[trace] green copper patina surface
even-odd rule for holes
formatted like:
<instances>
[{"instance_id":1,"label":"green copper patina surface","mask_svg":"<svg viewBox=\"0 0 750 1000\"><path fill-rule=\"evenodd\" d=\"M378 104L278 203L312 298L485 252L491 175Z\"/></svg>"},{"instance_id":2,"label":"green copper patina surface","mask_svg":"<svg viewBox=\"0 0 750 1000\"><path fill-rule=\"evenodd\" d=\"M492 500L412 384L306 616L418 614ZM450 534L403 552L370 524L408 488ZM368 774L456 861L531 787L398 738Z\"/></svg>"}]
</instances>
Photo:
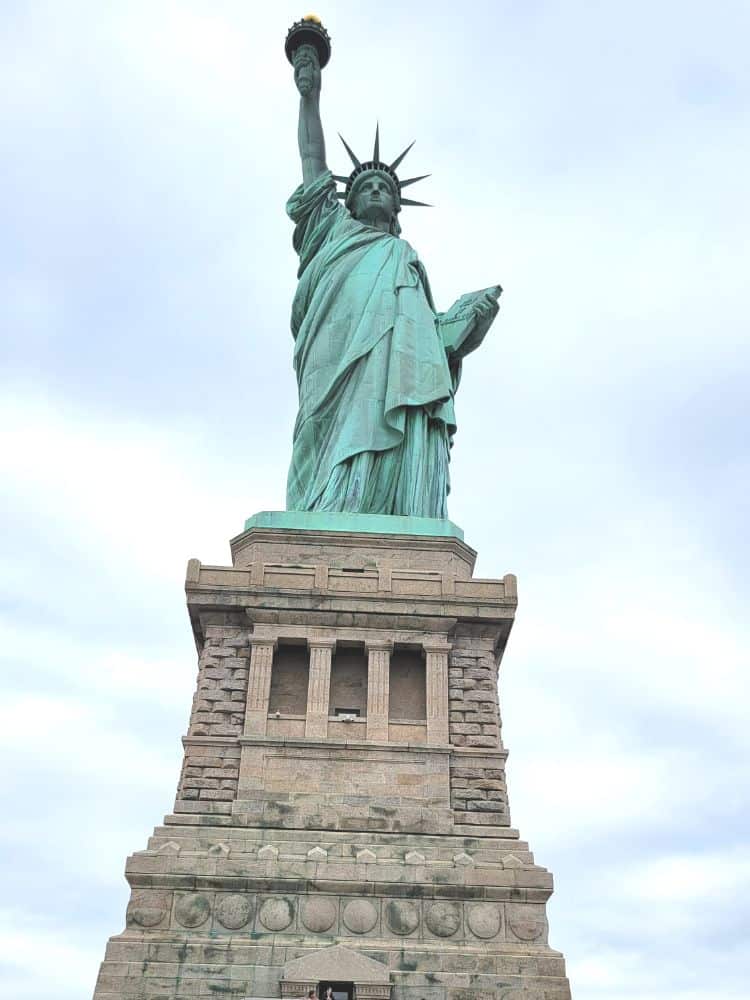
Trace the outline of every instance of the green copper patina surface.
<instances>
[{"instance_id":1,"label":"green copper patina surface","mask_svg":"<svg viewBox=\"0 0 750 1000\"><path fill-rule=\"evenodd\" d=\"M252 528L277 528L313 531L329 531L363 533L392 534L441 537L454 537L463 541L464 537L463 530L451 520L432 518L317 511L263 511L249 517L245 523L245 530Z\"/></svg>"},{"instance_id":2,"label":"green copper patina surface","mask_svg":"<svg viewBox=\"0 0 750 1000\"><path fill-rule=\"evenodd\" d=\"M319 106L321 72L316 47L303 44L292 53L295 81L300 94L299 143L304 183L291 196L286 210L295 224L294 245L300 261L291 324L295 340L294 363L300 395L287 489L287 508L291 511L318 511L446 519L449 487L449 452L455 430L454 396L459 383L462 358L480 344L496 314L500 286L465 295L446 314L436 312L425 270L413 248L400 237L399 215L402 205L421 204L401 197L401 188L411 181L399 181L395 170L405 154L389 165L380 160L378 133L372 160L362 163L346 146L355 168L350 178L334 178L327 167ZM346 181L346 193L337 196L336 179Z\"/></svg>"}]
</instances>

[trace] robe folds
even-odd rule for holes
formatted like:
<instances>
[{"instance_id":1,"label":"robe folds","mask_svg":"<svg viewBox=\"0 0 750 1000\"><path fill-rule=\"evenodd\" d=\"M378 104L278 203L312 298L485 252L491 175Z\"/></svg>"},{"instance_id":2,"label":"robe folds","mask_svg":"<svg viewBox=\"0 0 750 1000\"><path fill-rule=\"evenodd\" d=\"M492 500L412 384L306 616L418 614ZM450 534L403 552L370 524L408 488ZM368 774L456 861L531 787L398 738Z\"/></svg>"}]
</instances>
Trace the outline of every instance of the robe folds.
<instances>
[{"instance_id":1,"label":"robe folds","mask_svg":"<svg viewBox=\"0 0 750 1000\"><path fill-rule=\"evenodd\" d=\"M333 176L326 170L305 190L301 185L288 201L287 212L295 224L294 245L300 261L291 322L299 400L287 489L288 510L318 510L438 517L447 517L449 445L455 426L452 379L424 267L408 242L355 220L337 198Z\"/></svg>"}]
</instances>

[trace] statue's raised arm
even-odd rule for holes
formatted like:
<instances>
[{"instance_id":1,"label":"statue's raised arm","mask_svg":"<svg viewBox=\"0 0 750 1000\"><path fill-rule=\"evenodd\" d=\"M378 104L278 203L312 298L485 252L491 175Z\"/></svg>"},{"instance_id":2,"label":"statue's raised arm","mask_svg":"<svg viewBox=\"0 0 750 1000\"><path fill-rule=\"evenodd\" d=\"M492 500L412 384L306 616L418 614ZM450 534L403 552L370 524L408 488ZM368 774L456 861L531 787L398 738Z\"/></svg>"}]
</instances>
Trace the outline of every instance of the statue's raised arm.
<instances>
[{"instance_id":1,"label":"statue's raised arm","mask_svg":"<svg viewBox=\"0 0 750 1000\"><path fill-rule=\"evenodd\" d=\"M298 143L302 166L303 182L305 188L309 187L316 178L327 169L325 155L325 143L320 114L321 72L317 52L313 46L303 45L295 51L293 59L295 83L300 94L298 133Z\"/></svg>"},{"instance_id":2,"label":"statue's raised arm","mask_svg":"<svg viewBox=\"0 0 750 1000\"><path fill-rule=\"evenodd\" d=\"M300 102L298 128L298 143L302 166L303 184L306 189L326 170L325 143L320 114L321 68L327 62L330 51L330 44L324 28L310 18L293 26L287 40L287 54L293 66L295 83L300 94Z\"/></svg>"}]
</instances>

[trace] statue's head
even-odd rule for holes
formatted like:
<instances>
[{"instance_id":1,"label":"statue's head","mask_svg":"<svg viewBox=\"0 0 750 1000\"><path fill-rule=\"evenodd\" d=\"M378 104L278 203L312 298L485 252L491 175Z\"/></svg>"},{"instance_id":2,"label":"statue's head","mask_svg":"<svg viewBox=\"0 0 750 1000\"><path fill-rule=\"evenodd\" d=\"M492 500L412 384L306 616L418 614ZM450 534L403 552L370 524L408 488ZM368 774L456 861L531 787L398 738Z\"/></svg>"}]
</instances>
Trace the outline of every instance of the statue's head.
<instances>
[{"instance_id":1,"label":"statue's head","mask_svg":"<svg viewBox=\"0 0 750 1000\"><path fill-rule=\"evenodd\" d=\"M385 221L392 235L399 236L401 229L397 218L403 205L420 206L426 204L401 196L402 189L422 179L427 175L400 180L395 172L413 145L409 146L390 164L380 159L379 126L376 130L372 159L365 161L359 160L341 135L341 140L354 166L354 170L349 176L333 175L335 180L345 185L345 190L337 193L355 219L381 227Z\"/></svg>"},{"instance_id":2,"label":"statue's head","mask_svg":"<svg viewBox=\"0 0 750 1000\"><path fill-rule=\"evenodd\" d=\"M362 172L355 179L346 199L346 204L354 218L366 224L374 224L378 222L388 222L391 235L398 236L401 231L397 216L401 209L400 193L397 185L392 176L384 171L372 169Z\"/></svg>"}]
</instances>

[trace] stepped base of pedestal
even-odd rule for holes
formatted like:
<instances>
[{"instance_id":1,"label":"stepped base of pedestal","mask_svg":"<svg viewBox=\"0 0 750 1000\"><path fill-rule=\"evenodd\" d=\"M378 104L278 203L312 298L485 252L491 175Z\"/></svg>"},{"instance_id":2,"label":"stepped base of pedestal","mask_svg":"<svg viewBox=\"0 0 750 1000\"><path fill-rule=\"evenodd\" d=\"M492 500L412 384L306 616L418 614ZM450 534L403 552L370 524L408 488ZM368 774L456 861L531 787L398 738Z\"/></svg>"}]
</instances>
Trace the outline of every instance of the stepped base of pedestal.
<instances>
[{"instance_id":1,"label":"stepped base of pedestal","mask_svg":"<svg viewBox=\"0 0 750 1000\"><path fill-rule=\"evenodd\" d=\"M382 965L393 1000L570 1000L562 955L548 947L544 907L553 887L550 873L535 864L527 845L510 829L500 837L425 836L253 829L199 824L172 824L157 829L146 850L129 857L126 873L133 890L125 931L109 940L94 1000L183 1000L220 995L238 998L301 996L318 982L288 980L292 961L341 945Z\"/></svg>"},{"instance_id":2,"label":"stepped base of pedestal","mask_svg":"<svg viewBox=\"0 0 750 1000\"><path fill-rule=\"evenodd\" d=\"M127 932L109 941L94 1000L191 1000L221 997L242 1000L259 997L279 999L278 985L285 963L308 953L310 943L281 936L264 941L220 939L210 935L152 935L149 939ZM404 1000L533 1000L570 1000L571 994L565 975L563 956L549 949L519 946L506 948L501 955L490 949L447 946L417 948L392 946L375 939L366 944L346 942L368 956L374 956L390 969L394 997ZM330 947L342 939L330 937L323 946ZM300 1000L307 992L299 991Z\"/></svg>"}]
</instances>

